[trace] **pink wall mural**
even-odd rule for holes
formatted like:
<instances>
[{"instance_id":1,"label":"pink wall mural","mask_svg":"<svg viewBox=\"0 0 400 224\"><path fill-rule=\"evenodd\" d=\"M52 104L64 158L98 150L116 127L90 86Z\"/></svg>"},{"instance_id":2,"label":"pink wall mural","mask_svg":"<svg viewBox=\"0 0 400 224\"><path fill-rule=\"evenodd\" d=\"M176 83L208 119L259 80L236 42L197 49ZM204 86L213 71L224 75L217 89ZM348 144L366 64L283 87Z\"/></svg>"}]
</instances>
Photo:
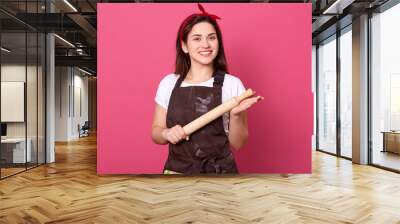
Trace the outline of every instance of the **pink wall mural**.
<instances>
[{"instance_id":1,"label":"pink wall mural","mask_svg":"<svg viewBox=\"0 0 400 224\"><path fill-rule=\"evenodd\" d=\"M234 152L240 173L311 173L311 144L313 124L313 98L311 88L311 4L217 3L203 3L206 10L221 17L218 22L222 31L230 74L240 77L246 88L251 88L266 98L248 111L249 121L249 142L243 149ZM152 3L118 4L98 3L98 140L97 169L99 174L160 174L168 154L168 145L155 145L151 139L151 127L155 103L154 99L159 82L166 75L174 71L176 33L182 21L190 14L198 12L197 5L189 3L179 4L158 4Z\"/></svg>"}]
</instances>

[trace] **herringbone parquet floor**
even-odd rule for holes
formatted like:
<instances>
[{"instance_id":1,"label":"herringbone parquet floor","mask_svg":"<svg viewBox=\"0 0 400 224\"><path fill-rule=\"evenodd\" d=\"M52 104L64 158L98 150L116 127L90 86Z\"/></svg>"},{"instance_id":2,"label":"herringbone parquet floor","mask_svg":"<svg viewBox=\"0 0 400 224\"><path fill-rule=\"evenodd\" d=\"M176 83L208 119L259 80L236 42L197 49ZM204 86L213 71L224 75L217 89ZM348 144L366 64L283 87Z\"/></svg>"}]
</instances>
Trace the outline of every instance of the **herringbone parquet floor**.
<instances>
[{"instance_id":1,"label":"herringbone parquet floor","mask_svg":"<svg viewBox=\"0 0 400 224\"><path fill-rule=\"evenodd\" d=\"M92 136L84 139L66 144L56 144L56 163L40 167L0 181L0 223L211 223L215 224L224 223L366 223L377 224L400 223L400 175L368 166L353 165L350 161L341 159L318 152L313 153L313 175L291 175L287 177L279 175L241 175L234 177L187 177L183 178L168 176L134 176L130 175L108 176L96 176L96 137Z\"/></svg>"}]
</instances>

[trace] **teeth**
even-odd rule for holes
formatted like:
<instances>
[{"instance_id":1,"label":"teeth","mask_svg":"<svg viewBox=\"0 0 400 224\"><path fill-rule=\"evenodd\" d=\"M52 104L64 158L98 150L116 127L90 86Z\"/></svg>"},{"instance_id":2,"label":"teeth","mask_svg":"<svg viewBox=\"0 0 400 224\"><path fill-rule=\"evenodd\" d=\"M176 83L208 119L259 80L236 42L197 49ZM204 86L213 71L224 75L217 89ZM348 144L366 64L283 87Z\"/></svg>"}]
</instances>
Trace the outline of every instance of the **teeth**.
<instances>
[{"instance_id":1,"label":"teeth","mask_svg":"<svg viewBox=\"0 0 400 224\"><path fill-rule=\"evenodd\" d=\"M204 55L210 55L211 53L211 51L206 51L208 52L199 52L199 54Z\"/></svg>"}]
</instances>

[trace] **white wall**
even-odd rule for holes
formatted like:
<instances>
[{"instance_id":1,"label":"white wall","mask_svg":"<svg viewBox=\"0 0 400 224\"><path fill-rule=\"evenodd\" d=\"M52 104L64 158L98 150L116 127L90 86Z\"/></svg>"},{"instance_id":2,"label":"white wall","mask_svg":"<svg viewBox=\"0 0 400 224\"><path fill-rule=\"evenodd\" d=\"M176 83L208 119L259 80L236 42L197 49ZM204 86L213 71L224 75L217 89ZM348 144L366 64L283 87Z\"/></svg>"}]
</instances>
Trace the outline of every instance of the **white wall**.
<instances>
[{"instance_id":1,"label":"white wall","mask_svg":"<svg viewBox=\"0 0 400 224\"><path fill-rule=\"evenodd\" d=\"M26 68L24 63L24 65L12 64L1 65L1 81L17 81L26 82L25 78L26 74ZM23 122L9 122L11 123L7 123L7 136L10 137L25 137L25 123ZM28 66L28 74L31 74L30 70L32 70L32 66ZM1 110L6 110L6 108L1 108Z\"/></svg>"},{"instance_id":2,"label":"white wall","mask_svg":"<svg viewBox=\"0 0 400 224\"><path fill-rule=\"evenodd\" d=\"M55 120L56 125L55 138L56 141L67 141L79 138L78 128L78 124L83 125L88 119L88 77L75 68L69 67L56 67L55 100ZM81 113L79 108L81 105Z\"/></svg>"},{"instance_id":3,"label":"white wall","mask_svg":"<svg viewBox=\"0 0 400 224\"><path fill-rule=\"evenodd\" d=\"M69 110L68 112L69 104L68 102L69 98L68 94L69 90L69 85L70 81L69 68L65 67L56 67L55 70L55 141L68 141L68 124Z\"/></svg>"},{"instance_id":4,"label":"white wall","mask_svg":"<svg viewBox=\"0 0 400 224\"><path fill-rule=\"evenodd\" d=\"M83 73L78 73L78 75L76 75L76 69L75 71L74 79L75 93L74 99L75 101L75 108L74 106L75 113L73 113L74 117L74 119L72 119L72 135L76 137L78 137L79 133L77 128L78 124L83 125L85 121L88 121L88 77L86 76L84 77L80 75ZM81 107L81 112L79 111L79 107ZM80 95L80 99L78 98L79 94ZM80 94L78 92L80 89ZM78 100L79 102L80 100L80 106L79 104Z\"/></svg>"},{"instance_id":5,"label":"white wall","mask_svg":"<svg viewBox=\"0 0 400 224\"><path fill-rule=\"evenodd\" d=\"M30 86L36 86L36 79L35 81L36 73L36 66L29 66L25 67L25 65L11 64L6 64L1 66L1 81L6 82L18 81L19 82L26 82L25 78L27 74L28 81ZM32 113L32 111L36 111L37 104L36 93L36 87L34 88L27 88L27 106L28 130L28 138L31 133L36 133L36 125L37 117L36 113ZM25 130L26 122L7 122L7 137L25 137ZM8 108L1 108L2 110L6 110ZM31 123L34 122L34 124Z\"/></svg>"}]
</instances>

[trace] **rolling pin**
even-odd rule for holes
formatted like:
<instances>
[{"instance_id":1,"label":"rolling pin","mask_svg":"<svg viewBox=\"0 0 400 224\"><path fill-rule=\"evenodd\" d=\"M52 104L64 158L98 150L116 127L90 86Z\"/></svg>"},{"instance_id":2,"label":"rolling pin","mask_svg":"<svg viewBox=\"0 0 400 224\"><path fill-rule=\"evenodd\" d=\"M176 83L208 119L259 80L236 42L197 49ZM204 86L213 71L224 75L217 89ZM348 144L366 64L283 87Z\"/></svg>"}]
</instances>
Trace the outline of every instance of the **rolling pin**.
<instances>
[{"instance_id":1,"label":"rolling pin","mask_svg":"<svg viewBox=\"0 0 400 224\"><path fill-rule=\"evenodd\" d=\"M231 98L231 99L199 117L183 127L184 132L188 136L199 129L216 119L240 104L241 101L254 95L254 91L252 89L248 89L243 93L239 96Z\"/></svg>"}]
</instances>

